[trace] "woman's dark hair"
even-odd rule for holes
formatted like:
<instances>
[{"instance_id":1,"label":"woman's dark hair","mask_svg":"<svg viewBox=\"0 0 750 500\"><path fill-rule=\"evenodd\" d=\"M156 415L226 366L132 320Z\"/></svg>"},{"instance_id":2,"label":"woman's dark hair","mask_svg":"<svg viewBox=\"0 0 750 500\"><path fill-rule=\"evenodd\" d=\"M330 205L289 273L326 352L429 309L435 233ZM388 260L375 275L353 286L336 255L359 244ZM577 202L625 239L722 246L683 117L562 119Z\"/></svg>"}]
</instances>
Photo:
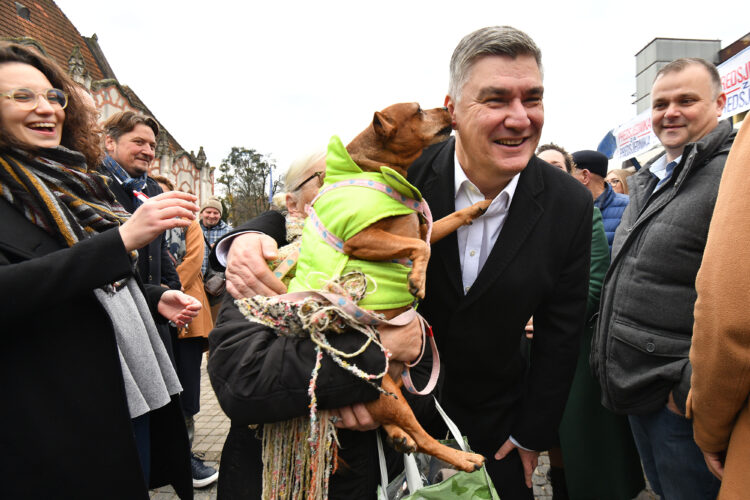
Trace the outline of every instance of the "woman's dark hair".
<instances>
[{"instance_id":1,"label":"woman's dark hair","mask_svg":"<svg viewBox=\"0 0 750 500\"><path fill-rule=\"evenodd\" d=\"M17 62L30 65L44 74L54 88L58 88L66 93L68 97L68 104L65 110L65 120L62 127L61 144L69 149L77 151L83 154L90 170L96 169L103 155L100 137L90 124L96 122L95 111L83 102L76 88L76 84L57 63L38 53L35 49L8 42L0 42L0 64ZM29 150L29 146L18 142L0 129L0 149L15 148Z\"/></svg>"}]
</instances>

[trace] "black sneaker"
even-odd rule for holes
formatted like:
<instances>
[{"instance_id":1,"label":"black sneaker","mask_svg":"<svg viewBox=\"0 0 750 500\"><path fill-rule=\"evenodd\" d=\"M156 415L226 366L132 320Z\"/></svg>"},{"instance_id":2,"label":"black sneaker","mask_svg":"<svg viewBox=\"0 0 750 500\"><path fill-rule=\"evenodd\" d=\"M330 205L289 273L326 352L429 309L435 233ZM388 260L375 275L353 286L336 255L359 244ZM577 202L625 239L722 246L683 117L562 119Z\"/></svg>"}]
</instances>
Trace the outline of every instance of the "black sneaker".
<instances>
[{"instance_id":1,"label":"black sneaker","mask_svg":"<svg viewBox=\"0 0 750 500\"><path fill-rule=\"evenodd\" d=\"M193 482L193 488L203 488L215 482L218 478L218 472L215 468L205 465L204 462L193 453L191 453L191 466Z\"/></svg>"}]
</instances>

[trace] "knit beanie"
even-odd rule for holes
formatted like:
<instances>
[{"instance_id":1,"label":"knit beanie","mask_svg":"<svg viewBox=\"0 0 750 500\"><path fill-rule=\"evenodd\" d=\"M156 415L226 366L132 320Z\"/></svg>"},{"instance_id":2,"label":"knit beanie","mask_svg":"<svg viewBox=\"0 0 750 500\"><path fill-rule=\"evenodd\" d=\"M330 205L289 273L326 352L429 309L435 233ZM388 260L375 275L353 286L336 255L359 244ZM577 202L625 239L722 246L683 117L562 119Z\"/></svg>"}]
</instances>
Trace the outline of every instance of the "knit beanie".
<instances>
[{"instance_id":1,"label":"knit beanie","mask_svg":"<svg viewBox=\"0 0 750 500\"><path fill-rule=\"evenodd\" d=\"M223 215L223 208L221 203L219 199L215 197L211 196L201 205L200 211L201 213L207 208L213 208L220 212L219 213Z\"/></svg>"}]
</instances>

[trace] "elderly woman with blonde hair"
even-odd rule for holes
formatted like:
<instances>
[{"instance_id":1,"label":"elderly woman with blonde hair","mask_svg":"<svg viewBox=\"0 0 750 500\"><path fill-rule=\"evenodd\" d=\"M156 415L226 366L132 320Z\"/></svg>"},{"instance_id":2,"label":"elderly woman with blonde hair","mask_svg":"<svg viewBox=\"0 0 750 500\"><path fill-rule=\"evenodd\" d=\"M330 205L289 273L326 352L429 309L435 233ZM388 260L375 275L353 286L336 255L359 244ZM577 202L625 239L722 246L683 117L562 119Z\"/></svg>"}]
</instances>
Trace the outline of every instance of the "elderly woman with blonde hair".
<instances>
[{"instance_id":1,"label":"elderly woman with blonde hair","mask_svg":"<svg viewBox=\"0 0 750 500\"><path fill-rule=\"evenodd\" d=\"M280 270L277 266L296 252L306 217L305 206L313 200L322 185L325 174L325 151L316 150L299 157L292 162L284 177L285 192L274 195L274 203L285 205L285 220L289 245L279 248L279 257L269 264L278 272L283 274L280 278L287 282L294 273L294 265L289 265L287 270ZM261 459L261 441L256 437L257 431L245 425L232 425L223 448L221 462L222 466L219 474L218 499L247 498L260 498L262 489L261 477L263 466Z\"/></svg>"}]
</instances>

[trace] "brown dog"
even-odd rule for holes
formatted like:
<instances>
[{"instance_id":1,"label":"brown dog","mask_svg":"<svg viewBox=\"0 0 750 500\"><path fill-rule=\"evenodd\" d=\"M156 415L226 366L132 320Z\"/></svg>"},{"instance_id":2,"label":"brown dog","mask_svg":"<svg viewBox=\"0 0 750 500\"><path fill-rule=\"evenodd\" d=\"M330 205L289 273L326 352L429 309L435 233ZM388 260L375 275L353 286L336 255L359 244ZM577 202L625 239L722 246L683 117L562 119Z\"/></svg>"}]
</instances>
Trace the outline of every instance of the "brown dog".
<instances>
[{"instance_id":1,"label":"brown dog","mask_svg":"<svg viewBox=\"0 0 750 500\"><path fill-rule=\"evenodd\" d=\"M381 166L389 166L405 177L409 166L419 157L425 147L448 138L451 132L451 117L445 108L422 110L417 103L394 104L375 115L372 123L345 148L353 160L362 170L379 172ZM408 258L414 263L408 279L409 292L420 298L424 298L426 269L430 254L429 246L425 241L427 226L414 214L384 218L371 225L344 242L344 253L359 259L374 261ZM365 405L375 420L382 423L392 445L401 452L419 451L434 456L467 472L479 469L484 462L483 456L454 449L441 444L423 430L400 391L402 377L385 375L382 388L398 397L382 395L376 400ZM435 242L481 215L491 203L489 199L454 213L434 223L431 242ZM378 311L390 319L405 311L410 305L402 308ZM389 373L400 373L399 366Z\"/></svg>"}]
</instances>

